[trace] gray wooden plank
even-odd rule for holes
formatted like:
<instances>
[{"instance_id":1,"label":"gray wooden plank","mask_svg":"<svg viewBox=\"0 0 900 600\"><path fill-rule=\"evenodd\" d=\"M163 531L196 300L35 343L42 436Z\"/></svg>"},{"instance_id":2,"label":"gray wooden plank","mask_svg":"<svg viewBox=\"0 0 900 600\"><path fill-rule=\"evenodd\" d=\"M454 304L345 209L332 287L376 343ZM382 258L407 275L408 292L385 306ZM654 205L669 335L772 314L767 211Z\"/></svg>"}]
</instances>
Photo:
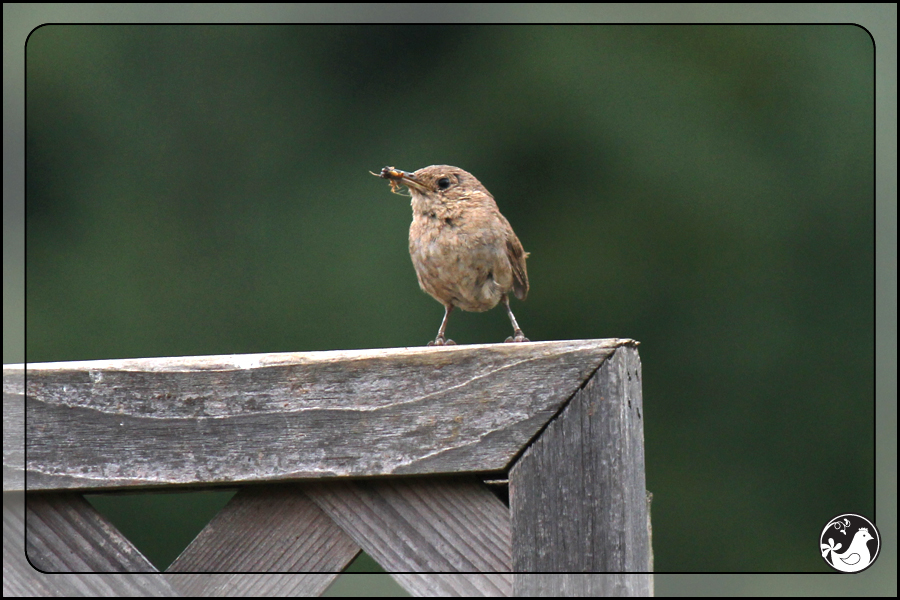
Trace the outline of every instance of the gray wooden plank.
<instances>
[{"instance_id":1,"label":"gray wooden plank","mask_svg":"<svg viewBox=\"0 0 900 600\"><path fill-rule=\"evenodd\" d=\"M652 516L651 518L652 500L653 496L651 492L647 492L646 500L647 512L647 542L649 549L649 566L648 570L652 573L654 570L654 557L652 539ZM653 590L653 580L651 575L651 590Z\"/></svg>"},{"instance_id":2,"label":"gray wooden plank","mask_svg":"<svg viewBox=\"0 0 900 600\"><path fill-rule=\"evenodd\" d=\"M81 489L396 474L453 473L504 469L510 461L597 367L623 340L570 341L396 349L47 363L28 365L26 386L27 468L29 489ZM23 365L4 366L4 402L21 402ZM22 438L14 431L12 439L4 441L4 463L14 470ZM3 489L22 485L15 477Z\"/></svg>"},{"instance_id":3,"label":"gray wooden plank","mask_svg":"<svg viewBox=\"0 0 900 600\"><path fill-rule=\"evenodd\" d=\"M3 475L4 491L19 491L24 490L24 433L25 429L24 406L24 370L13 365L11 369L4 366L3 384Z\"/></svg>"},{"instance_id":4,"label":"gray wooden plank","mask_svg":"<svg viewBox=\"0 0 900 600\"><path fill-rule=\"evenodd\" d=\"M78 493L39 493L29 492L26 497L26 553L32 565L44 572L94 572L99 573L156 572L155 567L104 517Z\"/></svg>"},{"instance_id":5,"label":"gray wooden plank","mask_svg":"<svg viewBox=\"0 0 900 600\"><path fill-rule=\"evenodd\" d=\"M653 575L635 574L578 574L574 573L562 574L545 573L539 574L518 574L514 574L516 595L522 597L625 597L653 595L646 592L647 578Z\"/></svg>"},{"instance_id":6,"label":"gray wooden plank","mask_svg":"<svg viewBox=\"0 0 900 600\"><path fill-rule=\"evenodd\" d=\"M158 574L150 573L118 574L44 574L29 563L25 552L26 514L24 492L5 492L3 496L3 596L42 596L57 597L80 596L94 597L143 596L176 596L175 590ZM67 565L103 566L113 564L119 571L123 567L139 567L150 572L153 567L136 557L133 550L122 551L123 540L105 535L109 526L98 522L97 515L85 509L90 507L82 498L74 503L76 507L48 508L46 502L34 502L29 498L28 526L31 533L50 537L39 544L54 549L54 558L42 561L39 556L37 563L42 566ZM68 537L73 531L95 530L83 535L76 533L74 537L82 542L67 545L76 558L60 556L66 546L53 539L60 535ZM57 512L60 519L51 516L50 521L62 520L49 532L41 519L36 519L35 514L46 517L48 512ZM97 539L105 539L111 543L111 548L96 548ZM97 554L99 559L83 559L87 545L90 555ZM80 515L81 522L72 522L71 516ZM66 501L58 497L57 503ZM78 497L72 494L64 494L69 497ZM33 557L38 553L28 552Z\"/></svg>"},{"instance_id":7,"label":"gray wooden plank","mask_svg":"<svg viewBox=\"0 0 900 600\"><path fill-rule=\"evenodd\" d=\"M508 573L485 574L427 573L390 573L392 577L408 592L415 597L477 597L484 596L507 597L512 595L512 575Z\"/></svg>"},{"instance_id":8,"label":"gray wooden plank","mask_svg":"<svg viewBox=\"0 0 900 600\"><path fill-rule=\"evenodd\" d=\"M407 590L414 595L464 595L509 596L512 591L510 569L511 559L509 510L480 480L470 477L422 478L373 480L308 484L306 494ZM470 573L465 576L447 576L446 573Z\"/></svg>"},{"instance_id":9,"label":"gray wooden plank","mask_svg":"<svg viewBox=\"0 0 900 600\"><path fill-rule=\"evenodd\" d=\"M185 597L267 597L320 596L339 574L286 574L264 573L204 574L166 573L164 576L169 583Z\"/></svg>"},{"instance_id":10,"label":"gray wooden plank","mask_svg":"<svg viewBox=\"0 0 900 600\"><path fill-rule=\"evenodd\" d=\"M510 505L512 514L515 582L515 595L534 595L553 588L556 583L544 585L538 577L519 578L520 573L558 572L643 573L651 569L644 462L640 359L635 344L617 349L523 454L510 471ZM635 578L578 580L590 586L595 582L621 582L628 595L648 595L652 593L650 575Z\"/></svg>"},{"instance_id":11,"label":"gray wooden plank","mask_svg":"<svg viewBox=\"0 0 900 600\"><path fill-rule=\"evenodd\" d=\"M200 572L207 573L246 573L250 572L311 573L340 573L359 553L360 547L302 492L302 486L295 484L269 484L243 487L166 570L170 573ZM187 595L205 595L202 590L179 586L179 590ZM191 581L181 577L180 582Z\"/></svg>"}]
</instances>

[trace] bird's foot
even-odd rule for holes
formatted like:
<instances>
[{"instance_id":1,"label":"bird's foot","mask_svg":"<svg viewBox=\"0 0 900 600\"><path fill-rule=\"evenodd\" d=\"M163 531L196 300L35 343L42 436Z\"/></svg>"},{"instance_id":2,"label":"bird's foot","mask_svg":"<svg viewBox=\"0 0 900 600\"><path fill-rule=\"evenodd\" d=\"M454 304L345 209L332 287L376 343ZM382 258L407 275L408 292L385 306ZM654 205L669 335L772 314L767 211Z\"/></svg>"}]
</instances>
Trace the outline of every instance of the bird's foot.
<instances>
[{"instance_id":1,"label":"bird's foot","mask_svg":"<svg viewBox=\"0 0 900 600\"><path fill-rule=\"evenodd\" d=\"M439 337L434 340L427 343L428 346L445 346L456 345L456 342L451 339L446 339L442 337Z\"/></svg>"},{"instance_id":2,"label":"bird's foot","mask_svg":"<svg viewBox=\"0 0 900 600\"><path fill-rule=\"evenodd\" d=\"M524 334L521 330L517 329L514 333L514 335L509 337L505 340L505 343L510 343L529 342L530 340L524 336Z\"/></svg>"}]
</instances>

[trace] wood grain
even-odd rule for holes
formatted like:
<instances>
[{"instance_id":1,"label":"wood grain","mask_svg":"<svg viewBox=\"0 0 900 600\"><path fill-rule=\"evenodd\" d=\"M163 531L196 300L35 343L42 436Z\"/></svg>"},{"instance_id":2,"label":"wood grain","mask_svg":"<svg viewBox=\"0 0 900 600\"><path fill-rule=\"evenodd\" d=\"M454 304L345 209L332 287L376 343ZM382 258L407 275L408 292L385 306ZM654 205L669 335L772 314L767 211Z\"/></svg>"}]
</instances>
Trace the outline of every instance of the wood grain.
<instances>
[{"instance_id":1,"label":"wood grain","mask_svg":"<svg viewBox=\"0 0 900 600\"><path fill-rule=\"evenodd\" d=\"M111 526L77 494L66 494L56 498L55 504L63 504L51 510L58 513L60 523L53 526L51 532L41 521L55 518L46 511L48 503L39 498L34 503L29 498L29 510L37 513L39 520L32 513L27 524L41 540L32 539L32 545L37 541L38 551L28 553L46 567L68 569L71 564L83 568L103 568L144 570L152 573L112 574L44 574L27 561L25 553L25 494L20 492L3 493L3 596L85 597L104 596L116 597L131 596L176 596L177 594L160 575L153 573L154 568L115 533L107 537ZM67 497L75 499L74 506L65 507ZM110 548L103 543L97 547L97 540L110 541ZM93 532L85 534L80 531L86 528L94 528ZM71 517L81 515L73 522ZM72 528L76 533L70 536Z\"/></svg>"},{"instance_id":2,"label":"wood grain","mask_svg":"<svg viewBox=\"0 0 900 600\"><path fill-rule=\"evenodd\" d=\"M627 597L652 595L652 587L647 590L647 579L652 575L636 574L610 574L543 573L539 574L516 574L516 596L523 597Z\"/></svg>"},{"instance_id":3,"label":"wood grain","mask_svg":"<svg viewBox=\"0 0 900 600\"><path fill-rule=\"evenodd\" d=\"M180 594L185 597L286 597L305 596L319 597L330 585L339 574L318 574L314 573L302 574L248 573L188 574L182 573L172 574L166 573L163 577Z\"/></svg>"},{"instance_id":4,"label":"wood grain","mask_svg":"<svg viewBox=\"0 0 900 600\"><path fill-rule=\"evenodd\" d=\"M470 477L438 478L429 477L312 484L305 488L310 498L406 589L415 595L471 595L508 596L512 593L509 509L479 480ZM439 573L469 573L463 577L443 576ZM416 575L433 572L434 576Z\"/></svg>"},{"instance_id":5,"label":"wood grain","mask_svg":"<svg viewBox=\"0 0 900 600\"><path fill-rule=\"evenodd\" d=\"M518 573L648 573L651 568L643 446L643 422L641 390L641 366L636 346L625 346L617 349L515 464L510 471L510 503L512 515L515 581L515 595L536 595L554 587L533 576L522 578ZM652 592L650 575L633 578L572 580L573 585L599 585L603 591L608 585L628 587L626 595L648 595Z\"/></svg>"},{"instance_id":6,"label":"wood grain","mask_svg":"<svg viewBox=\"0 0 900 600\"><path fill-rule=\"evenodd\" d=\"M25 430L24 369L19 365L4 365L3 380L3 479L4 491L19 491L24 490L24 434Z\"/></svg>"},{"instance_id":7,"label":"wood grain","mask_svg":"<svg viewBox=\"0 0 900 600\"><path fill-rule=\"evenodd\" d=\"M191 572L216 573L278 572L283 573L341 573L360 551L360 547L304 494L299 484L266 484L243 487L167 569L167 573ZM190 589L190 595L204 595L200 590Z\"/></svg>"},{"instance_id":8,"label":"wood grain","mask_svg":"<svg viewBox=\"0 0 900 600\"><path fill-rule=\"evenodd\" d=\"M63 572L92 572L103 573L126 572L156 572L156 568L104 517L98 512L79 493L31 493L25 499L27 523L25 542L26 553L32 565L42 571L50 573Z\"/></svg>"},{"instance_id":9,"label":"wood grain","mask_svg":"<svg viewBox=\"0 0 900 600\"><path fill-rule=\"evenodd\" d=\"M598 367L624 340L571 341L374 350L46 363L4 366L4 413L24 401L27 432L27 489L80 489L398 474L428 474L502 470ZM12 430L4 439L4 469L14 476L4 479L4 489L21 489L21 434Z\"/></svg>"}]
</instances>

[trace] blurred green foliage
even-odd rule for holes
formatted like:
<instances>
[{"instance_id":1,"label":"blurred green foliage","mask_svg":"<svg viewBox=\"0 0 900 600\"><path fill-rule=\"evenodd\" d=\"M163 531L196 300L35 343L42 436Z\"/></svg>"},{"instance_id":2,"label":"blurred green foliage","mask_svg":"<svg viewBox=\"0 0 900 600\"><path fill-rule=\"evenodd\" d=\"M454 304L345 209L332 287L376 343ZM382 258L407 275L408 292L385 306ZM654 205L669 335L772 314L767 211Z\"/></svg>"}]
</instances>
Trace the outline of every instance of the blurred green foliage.
<instances>
[{"instance_id":1,"label":"blurred green foliage","mask_svg":"<svg viewBox=\"0 0 900 600\"><path fill-rule=\"evenodd\" d=\"M367 172L388 165L410 170L442 162L472 171L494 195L528 251L532 294L512 308L531 340L628 337L642 341L648 489L652 490L655 561L659 571L825 571L815 549L821 526L841 511L874 515L874 48L866 30L852 26L49 26L34 30L26 47L26 360L36 361L413 346L432 339L442 316L441 306L419 290L406 248L410 206ZM459 343L501 342L508 334L507 317L498 309L483 314L455 313L448 330Z\"/></svg>"}]
</instances>

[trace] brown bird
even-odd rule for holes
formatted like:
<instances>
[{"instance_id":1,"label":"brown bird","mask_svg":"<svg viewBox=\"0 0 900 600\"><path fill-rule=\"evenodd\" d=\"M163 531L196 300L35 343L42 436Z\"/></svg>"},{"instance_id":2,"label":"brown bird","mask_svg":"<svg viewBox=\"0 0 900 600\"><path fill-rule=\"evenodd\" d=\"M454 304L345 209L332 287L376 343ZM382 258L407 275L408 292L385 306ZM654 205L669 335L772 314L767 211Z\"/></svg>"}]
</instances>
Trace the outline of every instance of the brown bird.
<instances>
[{"instance_id":1,"label":"brown bird","mask_svg":"<svg viewBox=\"0 0 900 600\"><path fill-rule=\"evenodd\" d=\"M509 307L508 293L513 292L520 301L526 298L529 287L526 266L527 253L513 231L508 221L500 212L493 197L475 177L461 168L445 165L432 165L411 173L385 166L379 176L390 181L392 190L396 193L401 184L409 189L413 214L409 237L409 249L420 287L445 307L445 314L436 338L427 345L451 345L456 343L444 337L450 313L457 307L466 311L484 312L503 301L515 333L505 342L528 342Z\"/></svg>"}]
</instances>

